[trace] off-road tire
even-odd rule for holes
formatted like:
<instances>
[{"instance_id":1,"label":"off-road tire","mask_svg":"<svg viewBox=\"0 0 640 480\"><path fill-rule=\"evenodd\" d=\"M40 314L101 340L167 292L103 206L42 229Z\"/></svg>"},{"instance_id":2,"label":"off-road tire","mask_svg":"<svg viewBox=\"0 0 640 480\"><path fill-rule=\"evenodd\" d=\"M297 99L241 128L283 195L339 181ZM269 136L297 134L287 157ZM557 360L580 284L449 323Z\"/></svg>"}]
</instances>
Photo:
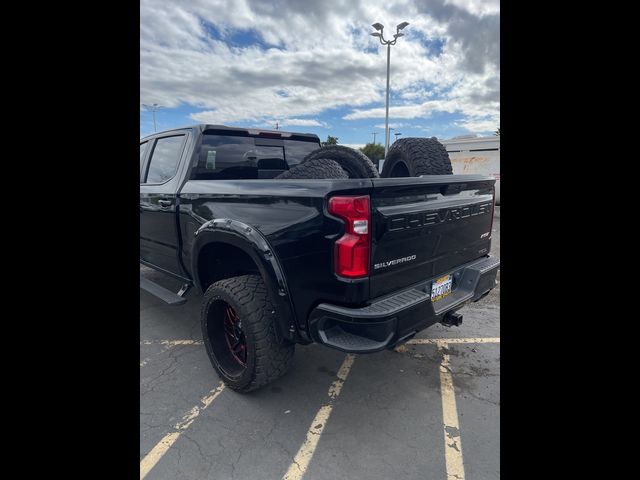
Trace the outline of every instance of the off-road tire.
<instances>
[{"instance_id":1,"label":"off-road tire","mask_svg":"<svg viewBox=\"0 0 640 480\"><path fill-rule=\"evenodd\" d=\"M320 158L299 164L274 178L278 179L345 179L349 178L347 172L344 171L338 163L332 160L324 158Z\"/></svg>"},{"instance_id":2,"label":"off-road tire","mask_svg":"<svg viewBox=\"0 0 640 480\"><path fill-rule=\"evenodd\" d=\"M309 161L317 159L329 159L338 163L348 174L349 178L379 178L380 176L376 167L370 159L366 155L359 151L345 146L334 145L319 148L313 151L306 156L300 164L304 164Z\"/></svg>"},{"instance_id":3,"label":"off-road tire","mask_svg":"<svg viewBox=\"0 0 640 480\"><path fill-rule=\"evenodd\" d=\"M453 173L450 159L445 147L435 138L416 138L408 137L397 140L393 143L388 152L384 162L381 176L384 178L399 177L415 177L423 175L447 175Z\"/></svg>"},{"instance_id":4,"label":"off-road tire","mask_svg":"<svg viewBox=\"0 0 640 480\"><path fill-rule=\"evenodd\" d=\"M276 311L269 297L266 286L259 275L244 275L219 281L209 286L204 295L201 312L201 325L206 351L213 366L227 387L240 392L248 392L264 386L285 374L292 365L295 345L280 337L276 328ZM222 322L222 316L217 314L218 308L225 303L232 307L241 319L243 332L245 336L247 353L246 366L234 373L225 370L223 358L219 358L221 349L213 347L218 344L211 333L218 330L216 322Z\"/></svg>"}]
</instances>

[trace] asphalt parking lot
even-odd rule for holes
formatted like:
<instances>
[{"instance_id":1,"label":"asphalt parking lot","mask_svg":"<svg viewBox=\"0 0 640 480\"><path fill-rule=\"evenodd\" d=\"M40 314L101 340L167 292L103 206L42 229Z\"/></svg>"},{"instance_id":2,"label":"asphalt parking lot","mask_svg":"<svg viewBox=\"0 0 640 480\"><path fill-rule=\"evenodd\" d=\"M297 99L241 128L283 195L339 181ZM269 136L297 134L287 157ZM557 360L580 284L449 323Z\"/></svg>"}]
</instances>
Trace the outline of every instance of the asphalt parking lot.
<instances>
[{"instance_id":1,"label":"asphalt parking lot","mask_svg":"<svg viewBox=\"0 0 640 480\"><path fill-rule=\"evenodd\" d=\"M500 443L500 283L487 297L460 310L464 315L463 326L448 328L437 325L422 332L403 348L367 355L348 355L319 345L297 346L294 368L282 378L260 390L244 396L222 387L202 345L199 322L200 295L193 291L185 305L171 308L144 291L140 291L140 444L141 478L154 479L384 479L497 479L500 475L499 449ZM491 253L500 255L500 207L496 207ZM167 286L174 285L149 269L141 267L142 274Z\"/></svg>"}]
</instances>

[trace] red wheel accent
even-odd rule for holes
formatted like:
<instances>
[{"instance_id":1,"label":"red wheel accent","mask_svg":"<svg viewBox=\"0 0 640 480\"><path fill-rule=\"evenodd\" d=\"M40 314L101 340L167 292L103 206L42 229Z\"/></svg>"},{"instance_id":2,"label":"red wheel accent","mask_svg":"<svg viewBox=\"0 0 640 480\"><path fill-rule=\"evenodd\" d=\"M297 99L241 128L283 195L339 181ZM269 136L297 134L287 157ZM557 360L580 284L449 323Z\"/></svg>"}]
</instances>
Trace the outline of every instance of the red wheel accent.
<instances>
[{"instance_id":1,"label":"red wheel accent","mask_svg":"<svg viewBox=\"0 0 640 480\"><path fill-rule=\"evenodd\" d=\"M233 357L241 366L246 367L247 353L245 336L242 330L241 320L233 308L227 305L225 309L224 318L224 332L227 345Z\"/></svg>"}]
</instances>

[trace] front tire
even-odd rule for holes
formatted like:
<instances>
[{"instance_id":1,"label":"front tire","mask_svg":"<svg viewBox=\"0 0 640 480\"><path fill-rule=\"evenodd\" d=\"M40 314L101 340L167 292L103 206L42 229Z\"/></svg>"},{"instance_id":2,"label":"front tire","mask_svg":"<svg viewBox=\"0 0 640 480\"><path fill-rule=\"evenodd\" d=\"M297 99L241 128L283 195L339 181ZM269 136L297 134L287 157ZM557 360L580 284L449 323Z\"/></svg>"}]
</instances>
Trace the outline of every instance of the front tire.
<instances>
[{"instance_id":1,"label":"front tire","mask_svg":"<svg viewBox=\"0 0 640 480\"><path fill-rule=\"evenodd\" d=\"M270 383L286 373L292 364L295 345L279 337L276 328L276 312L269 298L266 286L259 275L244 275L219 281L211 285L205 293L201 313L201 325L205 347L211 363L224 383L231 389L241 392L249 392Z\"/></svg>"}]
</instances>

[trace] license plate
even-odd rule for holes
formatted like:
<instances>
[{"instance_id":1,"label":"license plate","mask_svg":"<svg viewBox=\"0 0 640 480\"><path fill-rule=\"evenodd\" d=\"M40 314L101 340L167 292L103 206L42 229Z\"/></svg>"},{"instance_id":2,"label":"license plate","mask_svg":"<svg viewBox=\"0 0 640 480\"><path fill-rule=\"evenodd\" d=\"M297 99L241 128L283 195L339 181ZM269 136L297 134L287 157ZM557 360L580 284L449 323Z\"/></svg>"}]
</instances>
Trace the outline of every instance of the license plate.
<instances>
[{"instance_id":1,"label":"license plate","mask_svg":"<svg viewBox=\"0 0 640 480\"><path fill-rule=\"evenodd\" d=\"M442 299L447 296L451 293L452 285L452 275L446 275L435 280L432 285L431 294L431 301L434 302Z\"/></svg>"}]
</instances>

